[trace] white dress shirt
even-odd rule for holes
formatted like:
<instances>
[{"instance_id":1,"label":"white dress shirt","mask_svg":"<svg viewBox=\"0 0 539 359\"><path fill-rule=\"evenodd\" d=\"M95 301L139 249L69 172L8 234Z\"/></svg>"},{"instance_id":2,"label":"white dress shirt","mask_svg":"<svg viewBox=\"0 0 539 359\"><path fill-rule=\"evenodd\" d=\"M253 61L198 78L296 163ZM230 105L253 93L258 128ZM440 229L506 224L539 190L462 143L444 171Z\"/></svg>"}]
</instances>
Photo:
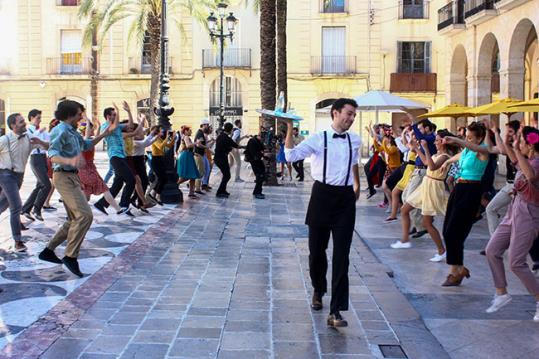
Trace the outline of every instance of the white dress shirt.
<instances>
[{"instance_id":1,"label":"white dress shirt","mask_svg":"<svg viewBox=\"0 0 539 359\"><path fill-rule=\"evenodd\" d=\"M48 132L44 129L38 129L33 125L29 125L27 128L30 138L35 137L36 137L45 142L50 142L50 136ZM38 144L32 151L31 154L41 154L45 155L47 154L47 150Z\"/></svg>"},{"instance_id":2,"label":"white dress shirt","mask_svg":"<svg viewBox=\"0 0 539 359\"><path fill-rule=\"evenodd\" d=\"M347 132L350 137L352 149L352 160L349 173L347 173L349 162L349 141L345 138L332 138L336 132L332 127L327 131L327 153L326 176L326 184L336 186L353 185L354 179L352 169L353 165L358 165L359 157L359 151L361 147L361 138L357 135L353 133ZM316 181L323 182L324 154L324 131L311 135L292 150L285 147L285 157L288 162L295 162L310 157L311 159L311 175ZM345 182L348 174L348 183Z\"/></svg>"},{"instance_id":3,"label":"white dress shirt","mask_svg":"<svg viewBox=\"0 0 539 359\"><path fill-rule=\"evenodd\" d=\"M32 150L38 146L30 144L30 136L26 134L18 136L11 132L10 132L4 136L0 137L0 169L5 169L20 173L24 173L28 158Z\"/></svg>"}]
</instances>

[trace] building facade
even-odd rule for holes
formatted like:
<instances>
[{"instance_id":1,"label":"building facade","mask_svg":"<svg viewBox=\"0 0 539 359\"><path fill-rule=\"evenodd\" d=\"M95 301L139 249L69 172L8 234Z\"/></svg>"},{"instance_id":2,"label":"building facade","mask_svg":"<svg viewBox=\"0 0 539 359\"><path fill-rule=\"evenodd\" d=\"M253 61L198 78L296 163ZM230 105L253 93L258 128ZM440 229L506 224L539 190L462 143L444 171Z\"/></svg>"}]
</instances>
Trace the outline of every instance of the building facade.
<instances>
[{"instance_id":1,"label":"building facade","mask_svg":"<svg viewBox=\"0 0 539 359\"><path fill-rule=\"evenodd\" d=\"M521 100L526 100L538 97L539 89L539 55L538 40L539 18L539 0L456 0L446 2L439 10L438 33L442 35L446 43L446 68L448 68L447 89L448 102L476 106L488 103L495 99L509 97ZM533 114L516 114L515 118L524 118L526 124L537 125L537 116ZM505 121L507 117L502 115L500 120Z\"/></svg>"},{"instance_id":2,"label":"building facade","mask_svg":"<svg viewBox=\"0 0 539 359\"><path fill-rule=\"evenodd\" d=\"M336 98L358 96L369 90L389 90L394 93L423 103L433 109L446 105L446 86L450 79L453 87L458 81L448 70L447 35L437 31L438 21L437 12L447 1L405 0L295 0L288 4L288 49L289 101L298 114L305 118L300 129L308 133L328 127L330 120L326 108ZM85 23L78 18L78 0L0 0L0 29L7 39L0 58L0 123L4 123L6 114L16 112L26 113L33 108L43 109L45 122L51 119L57 102L65 98L78 100L91 109L90 74L93 49L82 46L82 35ZM200 118L209 116L214 120L219 103L219 67L218 50L212 42L204 26L196 22L187 14L172 14L169 25L170 39L171 105L177 110L171 118L174 125L187 124L196 125ZM147 46L129 39L129 19L112 27L97 49L99 78L96 99L100 114L105 107L125 100L140 111L148 111L150 80ZM225 100L229 119L243 118L247 133L257 132L259 120L256 111L260 106L260 81L259 16L239 0L229 8L239 20L234 42L225 49ZM357 132L374 119L374 114L364 113L355 127ZM381 114L381 121L399 123L399 114ZM462 41L465 46L471 46L470 41ZM454 36L466 37L465 33Z\"/></svg>"}]
</instances>

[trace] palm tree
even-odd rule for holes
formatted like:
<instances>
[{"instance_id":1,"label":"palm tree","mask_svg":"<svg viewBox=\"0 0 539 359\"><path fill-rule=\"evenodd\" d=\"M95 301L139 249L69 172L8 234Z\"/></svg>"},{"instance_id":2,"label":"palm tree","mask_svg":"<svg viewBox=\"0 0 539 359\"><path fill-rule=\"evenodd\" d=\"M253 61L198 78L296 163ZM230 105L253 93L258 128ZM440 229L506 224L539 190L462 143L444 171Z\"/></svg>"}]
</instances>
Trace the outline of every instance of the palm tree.
<instances>
[{"instance_id":1,"label":"palm tree","mask_svg":"<svg viewBox=\"0 0 539 359\"><path fill-rule=\"evenodd\" d=\"M151 79L150 96L152 108L157 106L159 92L160 58L161 16L161 8L162 0L82 0L79 12L79 18L86 18L88 22L83 35L83 44L87 46L92 43L92 36L96 34L98 43L102 43L106 35L112 26L123 21L127 21L129 25L129 41L135 40L137 47L141 47L146 34L149 38L150 43ZM185 11L202 24L206 24L206 18L210 9L215 9L218 0L168 0L169 13L178 26L181 26L176 16ZM154 115L152 111L150 120L153 124Z\"/></svg>"},{"instance_id":2,"label":"palm tree","mask_svg":"<svg viewBox=\"0 0 539 359\"><path fill-rule=\"evenodd\" d=\"M261 103L263 109L274 109L276 104L276 0L260 0L260 54L261 58L260 69ZM267 183L271 185L277 184L276 170L275 131L275 118L264 117L263 126L267 135L265 139L267 163Z\"/></svg>"},{"instance_id":3,"label":"palm tree","mask_svg":"<svg viewBox=\"0 0 539 359\"><path fill-rule=\"evenodd\" d=\"M277 29L277 81L278 93L284 92L284 106L283 110L286 111L288 106L287 68L287 34L286 30L287 22L287 0L277 0L276 7Z\"/></svg>"}]
</instances>

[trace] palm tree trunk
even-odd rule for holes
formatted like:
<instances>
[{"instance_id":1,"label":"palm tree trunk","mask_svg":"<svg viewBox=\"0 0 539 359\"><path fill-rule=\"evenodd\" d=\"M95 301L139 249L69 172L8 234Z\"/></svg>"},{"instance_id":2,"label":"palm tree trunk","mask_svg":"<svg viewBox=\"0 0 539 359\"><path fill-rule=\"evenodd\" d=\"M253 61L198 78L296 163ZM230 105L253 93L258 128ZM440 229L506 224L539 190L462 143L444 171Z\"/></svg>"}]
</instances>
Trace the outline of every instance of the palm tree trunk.
<instances>
[{"instance_id":1,"label":"palm tree trunk","mask_svg":"<svg viewBox=\"0 0 539 359\"><path fill-rule=\"evenodd\" d=\"M287 75L287 35L286 31L287 21L287 0L277 0L276 8L277 22L277 81L278 93L284 92L284 111L287 111L288 107L288 98Z\"/></svg>"},{"instance_id":2,"label":"palm tree trunk","mask_svg":"<svg viewBox=\"0 0 539 359\"><path fill-rule=\"evenodd\" d=\"M261 93L261 103L263 109L274 109L276 104L276 0L260 0L260 35L261 57L260 71ZM264 117L263 126L264 129L263 138L266 150L266 156L267 184L272 185L277 185L276 168L276 148L275 131L276 124L274 118Z\"/></svg>"}]
</instances>

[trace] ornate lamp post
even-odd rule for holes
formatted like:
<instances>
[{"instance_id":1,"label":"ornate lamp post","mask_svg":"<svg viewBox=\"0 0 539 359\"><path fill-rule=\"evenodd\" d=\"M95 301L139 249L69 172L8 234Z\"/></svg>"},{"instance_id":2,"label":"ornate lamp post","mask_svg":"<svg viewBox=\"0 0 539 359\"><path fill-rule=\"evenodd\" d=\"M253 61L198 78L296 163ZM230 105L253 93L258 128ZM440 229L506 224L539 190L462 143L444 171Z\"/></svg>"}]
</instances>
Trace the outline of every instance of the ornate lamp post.
<instances>
[{"instance_id":1,"label":"ornate lamp post","mask_svg":"<svg viewBox=\"0 0 539 359\"><path fill-rule=\"evenodd\" d=\"M218 132L221 132L225 121L224 84L224 44L226 38L230 38L231 43L233 41L233 37L237 20L231 11L227 17L226 14L226 8L229 6L223 2L217 5L219 18L215 17L213 11L207 19L210 32L210 36L212 40L218 39L220 43L220 93L219 104L220 108L219 115L219 123ZM225 16L227 25L228 33L224 34L224 26Z\"/></svg>"},{"instance_id":2,"label":"ornate lamp post","mask_svg":"<svg viewBox=\"0 0 539 359\"><path fill-rule=\"evenodd\" d=\"M169 117L174 113L174 108L170 106L169 89L170 91L170 81L168 61L168 47L167 10L167 0L162 0L161 19L161 37L160 56L161 60L160 69L160 94L158 107L154 108L154 112L158 118L158 124L168 132L172 128ZM168 180L161 196L163 203L174 203L183 202L183 197L181 192L176 185L177 175L174 164L174 151L169 150L165 153L166 171Z\"/></svg>"}]
</instances>

